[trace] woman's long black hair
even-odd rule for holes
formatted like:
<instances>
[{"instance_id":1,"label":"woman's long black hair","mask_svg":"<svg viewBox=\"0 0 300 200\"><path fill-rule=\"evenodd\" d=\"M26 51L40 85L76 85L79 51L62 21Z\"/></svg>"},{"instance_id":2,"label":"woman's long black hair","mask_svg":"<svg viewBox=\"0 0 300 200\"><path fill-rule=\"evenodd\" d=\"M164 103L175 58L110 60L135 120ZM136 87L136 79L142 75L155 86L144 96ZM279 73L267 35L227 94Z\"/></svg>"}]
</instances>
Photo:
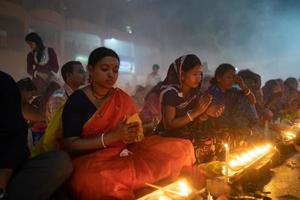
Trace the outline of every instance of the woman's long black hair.
<instances>
[{"instance_id":1,"label":"woman's long black hair","mask_svg":"<svg viewBox=\"0 0 300 200\"><path fill-rule=\"evenodd\" d=\"M104 58L104 57L108 56L116 58L120 63L120 59L118 54L113 50L109 48L104 47L100 47L95 49L90 53L88 60L88 65L92 66L93 68L97 63L97 62Z\"/></svg>"},{"instance_id":2,"label":"woman's long black hair","mask_svg":"<svg viewBox=\"0 0 300 200\"><path fill-rule=\"evenodd\" d=\"M45 49L45 47L43 43L42 39L37 33L33 32L32 32L28 34L27 34L25 38L25 41L29 42L33 42L37 45L37 49L33 51L36 51L37 53L37 61L40 62L42 58L44 49Z\"/></svg>"}]
</instances>

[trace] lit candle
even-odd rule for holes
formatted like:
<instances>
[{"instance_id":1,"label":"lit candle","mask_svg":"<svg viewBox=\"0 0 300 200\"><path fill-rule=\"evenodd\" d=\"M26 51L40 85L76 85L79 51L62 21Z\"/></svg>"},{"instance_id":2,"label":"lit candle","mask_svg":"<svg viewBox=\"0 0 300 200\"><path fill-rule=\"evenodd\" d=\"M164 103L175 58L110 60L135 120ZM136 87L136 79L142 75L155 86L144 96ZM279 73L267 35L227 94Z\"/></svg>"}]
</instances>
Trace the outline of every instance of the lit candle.
<instances>
[{"instance_id":1,"label":"lit candle","mask_svg":"<svg viewBox=\"0 0 300 200\"><path fill-rule=\"evenodd\" d=\"M230 157L229 152L229 146L226 142L224 145L225 151L225 162L226 164L225 175L228 181L229 173L229 168L228 170L229 164L229 155Z\"/></svg>"},{"instance_id":2,"label":"lit candle","mask_svg":"<svg viewBox=\"0 0 300 200\"><path fill-rule=\"evenodd\" d=\"M207 196L207 200L213 200L213 196L208 192Z\"/></svg>"},{"instance_id":3,"label":"lit candle","mask_svg":"<svg viewBox=\"0 0 300 200\"><path fill-rule=\"evenodd\" d=\"M264 130L265 138L268 139L269 139L269 121L266 121L264 125Z\"/></svg>"},{"instance_id":4,"label":"lit candle","mask_svg":"<svg viewBox=\"0 0 300 200\"><path fill-rule=\"evenodd\" d=\"M253 148L246 151L245 152L235 156L229 161L227 159L229 156L229 148L226 143L224 146L226 151L226 164L222 169L223 174L226 176L226 177L228 181L229 176L228 175L232 176L236 172L241 169L247 167L252 164L256 161L264 156L269 152L270 152L273 146L270 144L266 144L261 146L257 146ZM228 171L225 171L227 170L226 166L228 166ZM232 171L229 172L229 169L230 170Z\"/></svg>"}]
</instances>

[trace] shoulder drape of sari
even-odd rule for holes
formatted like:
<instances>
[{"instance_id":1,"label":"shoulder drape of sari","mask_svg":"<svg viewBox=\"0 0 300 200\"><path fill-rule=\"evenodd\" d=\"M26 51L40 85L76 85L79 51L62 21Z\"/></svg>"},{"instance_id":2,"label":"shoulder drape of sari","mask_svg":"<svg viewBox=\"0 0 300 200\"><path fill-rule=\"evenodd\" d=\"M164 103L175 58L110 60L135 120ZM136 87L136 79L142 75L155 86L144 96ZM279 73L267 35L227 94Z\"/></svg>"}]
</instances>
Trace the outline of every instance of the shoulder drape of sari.
<instances>
[{"instance_id":1,"label":"shoulder drape of sari","mask_svg":"<svg viewBox=\"0 0 300 200\"><path fill-rule=\"evenodd\" d=\"M63 108L64 110L64 104L59 107L50 121L43 135L36 145L32 148L31 153L31 157L34 157L40 154L48 152L54 150L58 149L63 146L62 145L61 141L63 138L62 118Z\"/></svg>"},{"instance_id":2,"label":"shoulder drape of sari","mask_svg":"<svg viewBox=\"0 0 300 200\"><path fill-rule=\"evenodd\" d=\"M113 92L112 95L108 101L94 113L92 117L84 124L82 136L85 138L88 137L93 137L97 135L102 133L106 133L110 131L117 126L117 124L123 121L133 115L133 114L137 113L137 109L132 100L131 97L124 92L120 89L116 88Z\"/></svg>"}]
</instances>

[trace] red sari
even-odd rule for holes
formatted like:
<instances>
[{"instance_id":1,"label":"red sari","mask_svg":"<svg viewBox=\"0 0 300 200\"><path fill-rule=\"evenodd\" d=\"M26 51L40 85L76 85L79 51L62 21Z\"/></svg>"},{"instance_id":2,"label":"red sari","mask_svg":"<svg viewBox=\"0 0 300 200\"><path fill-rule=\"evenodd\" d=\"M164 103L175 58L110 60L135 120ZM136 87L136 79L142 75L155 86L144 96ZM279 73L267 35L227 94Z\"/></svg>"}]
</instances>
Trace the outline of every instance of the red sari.
<instances>
[{"instance_id":1,"label":"red sari","mask_svg":"<svg viewBox=\"0 0 300 200\"><path fill-rule=\"evenodd\" d=\"M141 142L130 145L120 143L108 148L99 150L89 154L78 157L73 160L74 171L70 181L71 189L77 199L91 200L104 199L122 199L126 200L135 199L134 191L143 187L145 183L152 183L171 176L178 176L183 167L190 166L195 162L194 151L191 142L187 140L176 138L164 138L157 136L152 136L145 139ZM94 137L100 132L104 132L108 133L112 129L127 116L130 116L136 112L134 104L130 97L120 89L116 89L110 98L86 123L83 128L82 137ZM133 153L125 157L120 157L120 152L125 148Z\"/></svg>"}]
</instances>

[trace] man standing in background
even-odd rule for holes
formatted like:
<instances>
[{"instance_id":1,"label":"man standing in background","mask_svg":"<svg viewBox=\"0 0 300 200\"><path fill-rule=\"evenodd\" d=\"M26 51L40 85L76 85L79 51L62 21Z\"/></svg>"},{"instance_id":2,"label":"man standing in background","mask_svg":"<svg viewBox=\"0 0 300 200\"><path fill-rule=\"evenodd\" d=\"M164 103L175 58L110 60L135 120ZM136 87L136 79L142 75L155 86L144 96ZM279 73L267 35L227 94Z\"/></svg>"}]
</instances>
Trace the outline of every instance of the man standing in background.
<instances>
[{"instance_id":1,"label":"man standing in background","mask_svg":"<svg viewBox=\"0 0 300 200\"><path fill-rule=\"evenodd\" d=\"M156 85L157 83L161 81L161 78L159 74L158 74L160 66L158 64L154 64L152 67L152 72L149 74L148 75L146 81L146 85L145 83L146 88L150 89Z\"/></svg>"}]
</instances>

